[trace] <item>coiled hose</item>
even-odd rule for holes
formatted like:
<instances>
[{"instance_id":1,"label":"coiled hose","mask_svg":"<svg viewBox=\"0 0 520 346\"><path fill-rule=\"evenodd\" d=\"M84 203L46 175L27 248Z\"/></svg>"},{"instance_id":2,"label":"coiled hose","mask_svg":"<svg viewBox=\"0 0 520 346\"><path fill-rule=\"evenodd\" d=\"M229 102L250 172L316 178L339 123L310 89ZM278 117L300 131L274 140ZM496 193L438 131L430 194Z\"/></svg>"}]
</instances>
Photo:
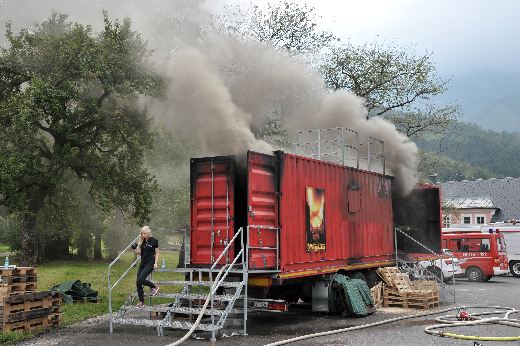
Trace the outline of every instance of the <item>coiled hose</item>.
<instances>
[{"instance_id":1,"label":"coiled hose","mask_svg":"<svg viewBox=\"0 0 520 346\"><path fill-rule=\"evenodd\" d=\"M509 316L513 314L520 313L520 311L514 308L497 306L483 307L474 306L472 307L466 307L463 309L481 309L479 308L495 309L495 311L489 311L471 314L471 320L465 321L459 321L456 316L451 315L438 317L434 320L440 324L438 324L426 327L425 332L431 335L467 340L492 341L516 341L520 340L520 336L508 336L504 337L490 336L475 336L452 333L436 329L471 326L486 324L499 324L513 327L520 328L520 319L511 319ZM484 318L480 316L494 315L498 314L503 314L503 317L488 317Z\"/></svg>"}]
</instances>

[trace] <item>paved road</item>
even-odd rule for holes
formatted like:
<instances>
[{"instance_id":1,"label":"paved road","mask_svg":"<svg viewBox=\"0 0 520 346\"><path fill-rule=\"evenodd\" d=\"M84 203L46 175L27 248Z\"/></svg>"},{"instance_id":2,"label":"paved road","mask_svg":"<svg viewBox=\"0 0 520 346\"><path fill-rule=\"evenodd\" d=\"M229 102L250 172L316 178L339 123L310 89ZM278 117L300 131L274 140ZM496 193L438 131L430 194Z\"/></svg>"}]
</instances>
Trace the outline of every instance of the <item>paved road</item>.
<instances>
[{"instance_id":1,"label":"paved road","mask_svg":"<svg viewBox=\"0 0 520 346\"><path fill-rule=\"evenodd\" d=\"M310 333L326 331L378 321L402 315L419 312L415 310L386 309L366 318L344 318L322 314L313 314L308 307L295 307L286 313L265 313L251 314L249 320L249 337L236 336L220 339L217 345L246 345L255 346ZM102 345L106 346L117 345L166 345L180 338L184 334L174 331L165 331L165 337L161 338L157 337L155 329L142 327L117 327L113 335L108 334L108 325L106 317L91 320L47 333L21 344L24 345ZM364 330L350 332L298 342L293 345L422 345L473 345L473 341L463 341L431 336L424 333L424 327L433 323L433 317L408 320ZM472 283L462 279L457 281L457 306L484 305L510 306L520 309L520 279L509 277L497 277L488 282ZM484 326L479 328L473 327L455 331L476 335L520 335L519 329L500 326ZM189 339L184 345L209 345L209 341ZM503 343L481 342L482 345L506 344L520 345L520 343ZM454 305L447 304L440 308L446 308Z\"/></svg>"}]
</instances>

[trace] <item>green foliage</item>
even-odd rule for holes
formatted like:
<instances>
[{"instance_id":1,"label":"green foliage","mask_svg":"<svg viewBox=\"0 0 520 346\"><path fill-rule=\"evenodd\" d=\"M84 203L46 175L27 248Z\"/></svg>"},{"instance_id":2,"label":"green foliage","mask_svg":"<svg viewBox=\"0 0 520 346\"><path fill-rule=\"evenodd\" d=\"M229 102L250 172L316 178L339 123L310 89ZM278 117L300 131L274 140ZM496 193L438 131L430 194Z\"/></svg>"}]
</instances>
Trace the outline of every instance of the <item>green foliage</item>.
<instances>
[{"instance_id":1,"label":"green foliage","mask_svg":"<svg viewBox=\"0 0 520 346\"><path fill-rule=\"evenodd\" d=\"M438 154L446 159L440 166L444 171L444 180L455 180L485 178L494 177L498 178L511 176L516 177L520 176L520 166L517 161L517 156L520 151L520 139L516 133L497 132L483 129L476 125L459 122L453 126L443 135L428 136L416 143L422 150ZM450 162L464 162L465 168L472 167L469 171L463 172L450 169Z\"/></svg>"},{"instance_id":2,"label":"green foliage","mask_svg":"<svg viewBox=\"0 0 520 346\"><path fill-rule=\"evenodd\" d=\"M31 242L30 230L34 228L36 216L46 203L62 189L66 189L67 179L73 174L75 178L88 182L90 193L96 204L108 211L116 206L143 223L149 219L153 191L157 188L156 180L144 166L143 149L151 147L150 119L138 103L141 95L156 96L161 92L162 80L151 70L149 59L151 53L139 34L131 30L130 20L110 21L105 13L105 29L98 35L93 35L90 27L68 22L66 15L53 13L48 20L36 25L33 31L25 29L15 35L8 24L6 35L10 46L0 52L0 169L0 201L9 211L18 213L23 218L22 229L25 237L22 243Z\"/></svg>"},{"instance_id":3,"label":"green foliage","mask_svg":"<svg viewBox=\"0 0 520 346\"><path fill-rule=\"evenodd\" d=\"M314 7L310 7L305 4L300 4L296 2L285 1L276 4L268 3L265 9L251 3L246 9L237 5L227 9L228 14L219 18L219 26L226 31L237 36L262 42L269 42L275 47L291 52L306 53L312 53L320 50L337 40L334 35L328 32L317 29L317 20L320 18L316 15Z\"/></svg>"},{"instance_id":4,"label":"green foliage","mask_svg":"<svg viewBox=\"0 0 520 346\"><path fill-rule=\"evenodd\" d=\"M419 156L419 163L418 168L420 180L429 181L429 175L436 174L435 180L442 182L449 181L472 180L478 179L480 178L485 179L493 177L496 175L494 172L484 168L473 166L467 162L456 160L448 156L436 154L431 152L420 151Z\"/></svg>"}]
</instances>

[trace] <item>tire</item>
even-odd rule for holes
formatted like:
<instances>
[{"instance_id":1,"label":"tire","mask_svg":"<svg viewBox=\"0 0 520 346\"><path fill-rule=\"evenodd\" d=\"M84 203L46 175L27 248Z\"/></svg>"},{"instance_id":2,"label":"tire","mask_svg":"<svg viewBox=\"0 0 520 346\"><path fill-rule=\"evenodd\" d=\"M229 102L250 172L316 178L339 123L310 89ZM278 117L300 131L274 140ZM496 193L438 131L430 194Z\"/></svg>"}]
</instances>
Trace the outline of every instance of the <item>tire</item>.
<instances>
[{"instance_id":1,"label":"tire","mask_svg":"<svg viewBox=\"0 0 520 346\"><path fill-rule=\"evenodd\" d=\"M509 266L511 274L515 277L520 277L520 261L510 261Z\"/></svg>"},{"instance_id":2,"label":"tire","mask_svg":"<svg viewBox=\"0 0 520 346\"><path fill-rule=\"evenodd\" d=\"M375 270L370 270L365 274L367 285L370 287L368 288L372 288L380 281L381 281Z\"/></svg>"},{"instance_id":3,"label":"tire","mask_svg":"<svg viewBox=\"0 0 520 346\"><path fill-rule=\"evenodd\" d=\"M367 283L367 279L363 273L359 271L354 271L356 272L350 272L346 274L350 279L358 279L362 280L366 283Z\"/></svg>"},{"instance_id":4,"label":"tire","mask_svg":"<svg viewBox=\"0 0 520 346\"><path fill-rule=\"evenodd\" d=\"M478 282L482 282L483 280L483 273L481 269L477 267L472 267L468 269L467 268L466 276L469 281Z\"/></svg>"}]
</instances>

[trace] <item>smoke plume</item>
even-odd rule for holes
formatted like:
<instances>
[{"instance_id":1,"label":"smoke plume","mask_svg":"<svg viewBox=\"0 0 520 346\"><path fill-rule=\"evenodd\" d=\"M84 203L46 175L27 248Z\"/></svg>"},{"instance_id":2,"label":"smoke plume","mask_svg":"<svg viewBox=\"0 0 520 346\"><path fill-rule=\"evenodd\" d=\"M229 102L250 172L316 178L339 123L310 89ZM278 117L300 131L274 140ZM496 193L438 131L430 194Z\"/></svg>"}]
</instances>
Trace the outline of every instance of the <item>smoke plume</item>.
<instances>
[{"instance_id":1,"label":"smoke plume","mask_svg":"<svg viewBox=\"0 0 520 346\"><path fill-rule=\"evenodd\" d=\"M128 1L124 6L115 2L94 1L73 3L62 0L32 1L21 0L16 2L26 18L32 21L41 21L52 7L70 14L73 20L99 28L101 23L101 10L106 9L111 18L131 17L136 30L142 33L156 51L155 57L157 69L170 84L163 100L148 100L148 105L158 122L164 123L174 133L188 136L199 146L201 155L242 153L248 149L265 152L272 150L269 144L255 137L268 118L279 118L290 138L300 129L336 127L346 127L358 131L360 141L368 142L368 136L384 140L387 172L396 176L400 189L404 193L411 191L416 182L416 161L417 147L406 137L398 132L392 124L381 118L366 119L367 112L362 99L346 91L331 93L325 88L320 75L300 58L274 49L268 44L238 39L221 32L211 24L211 2L179 0L175 1ZM16 24L15 10L6 4L0 4L0 9ZM366 149L362 149L361 156L366 155Z\"/></svg>"}]
</instances>

